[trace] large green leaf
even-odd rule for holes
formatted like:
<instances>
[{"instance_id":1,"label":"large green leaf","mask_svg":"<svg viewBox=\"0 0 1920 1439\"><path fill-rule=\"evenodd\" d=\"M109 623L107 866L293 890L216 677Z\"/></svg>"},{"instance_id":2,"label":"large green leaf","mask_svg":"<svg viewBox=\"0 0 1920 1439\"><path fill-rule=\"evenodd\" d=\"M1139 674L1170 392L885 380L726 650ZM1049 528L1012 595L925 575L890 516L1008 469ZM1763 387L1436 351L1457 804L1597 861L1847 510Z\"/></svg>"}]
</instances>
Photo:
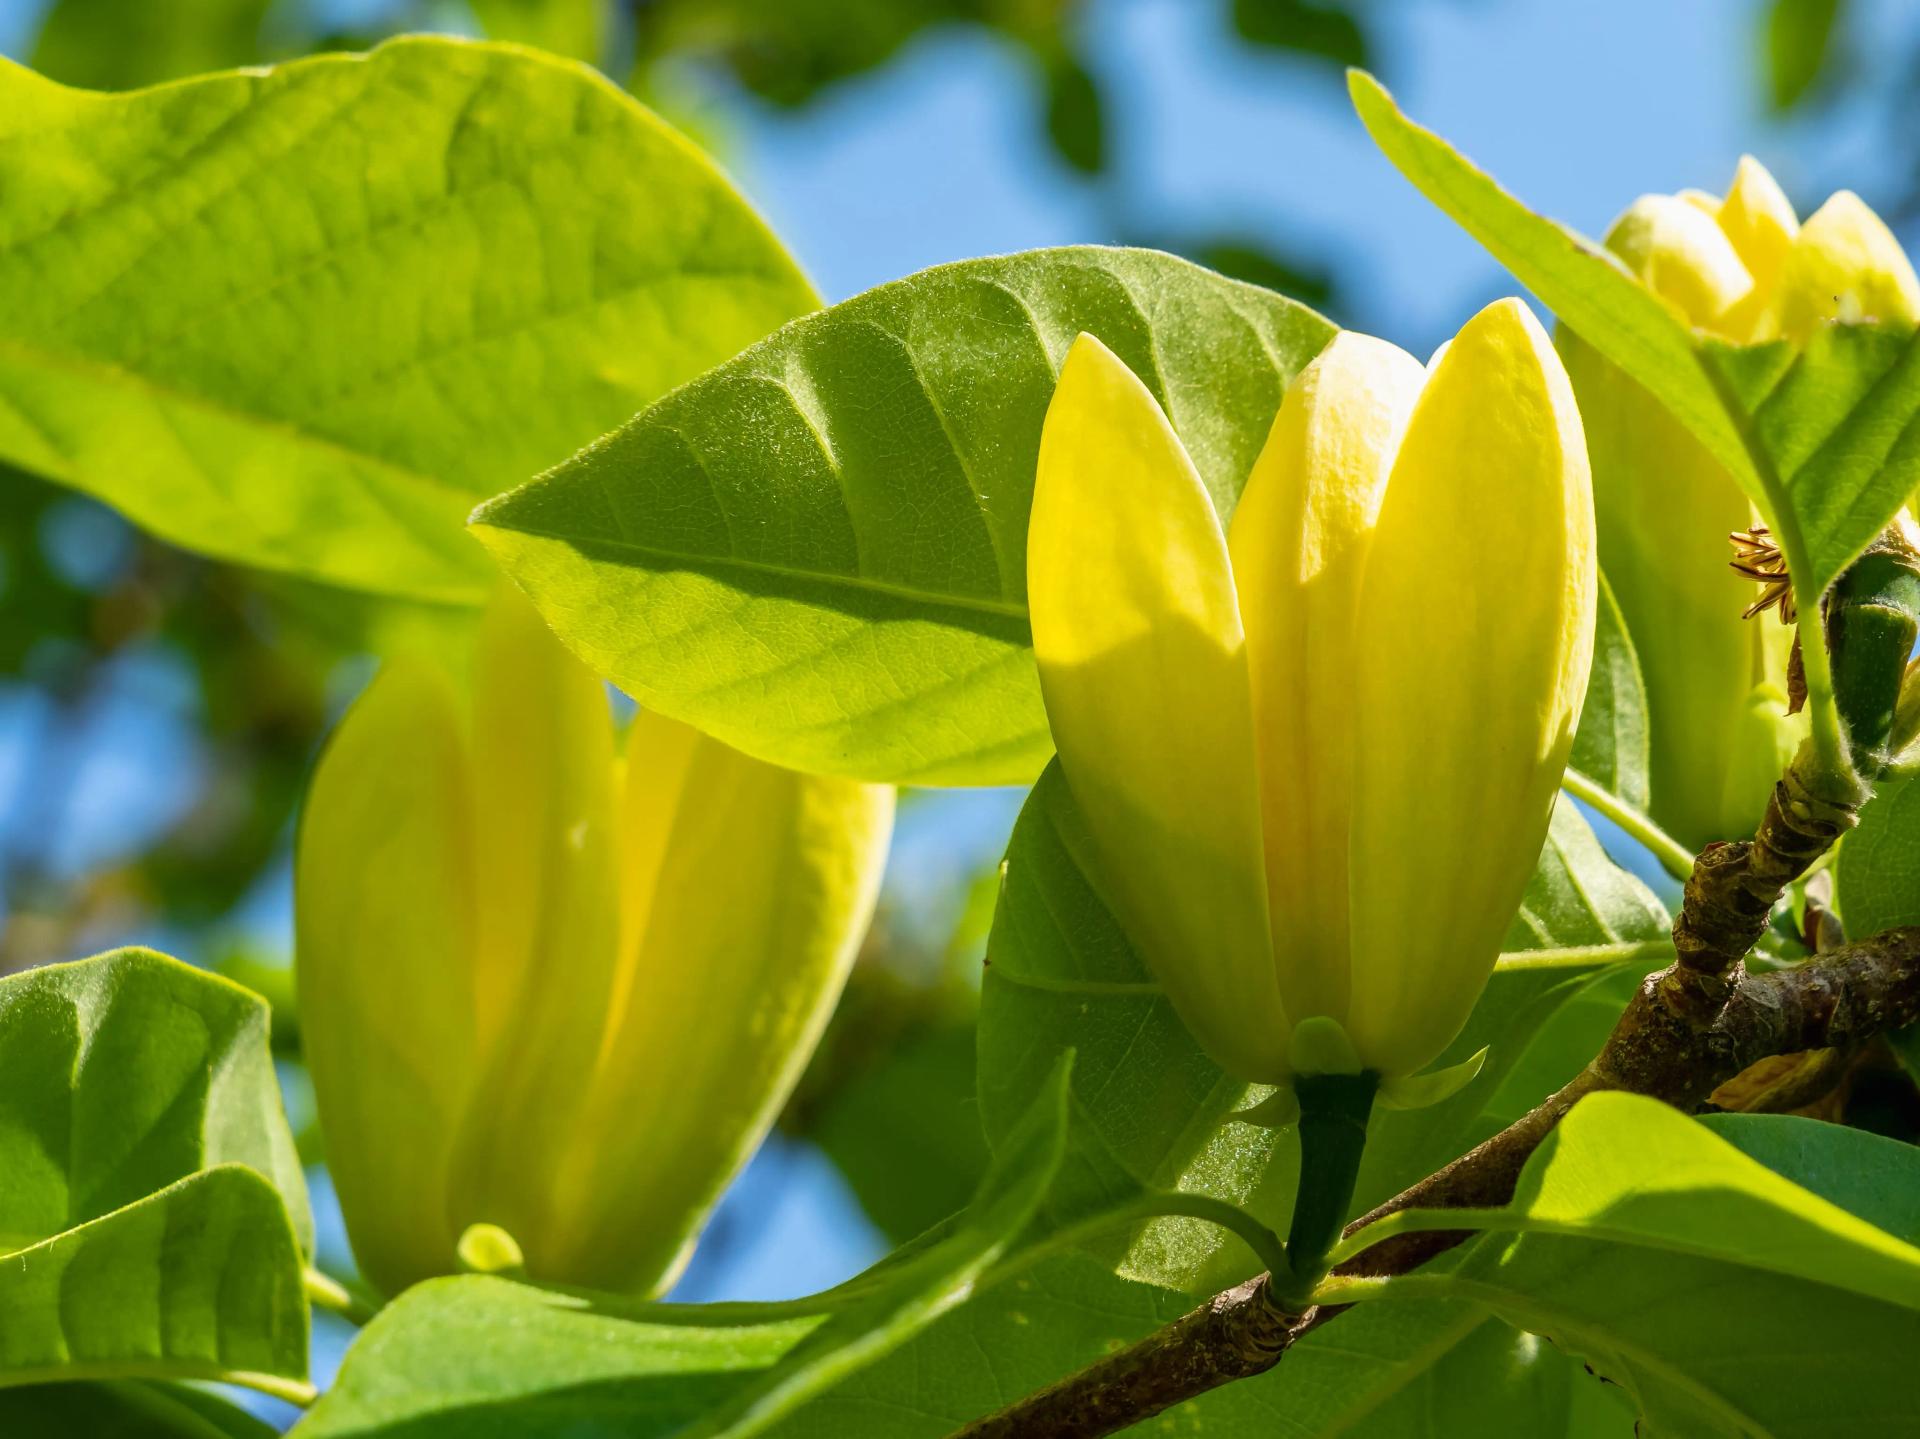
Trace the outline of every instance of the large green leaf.
<instances>
[{"instance_id":1,"label":"large green leaf","mask_svg":"<svg viewBox=\"0 0 1920 1439\"><path fill-rule=\"evenodd\" d=\"M307 1371L308 1320L300 1252L279 1194L260 1174L241 1165L225 1165L187 1177L169 1188L32 1246L6 1254L0 1266L0 1385L123 1375L231 1380L287 1394L298 1393Z\"/></svg>"},{"instance_id":2,"label":"large green leaf","mask_svg":"<svg viewBox=\"0 0 1920 1439\"><path fill-rule=\"evenodd\" d=\"M0 458L89 491L171 541L213 554L390 593L455 600L476 596L490 569L460 525L473 501L555 463L650 401L816 303L773 237L700 153L637 103L584 67L511 48L409 38L362 56L329 56L117 96L75 91L0 61Z\"/></svg>"},{"instance_id":3,"label":"large green leaf","mask_svg":"<svg viewBox=\"0 0 1920 1439\"><path fill-rule=\"evenodd\" d=\"M1627 1435L1632 1426L1576 1363L1469 1302L1443 1301L1355 1308L1303 1339L1267 1374L1224 1387L1127 1431L1131 1434L1239 1439L1255 1434L1310 1439L1498 1434L1554 1436ZM798 1411L774 1431L781 1439L935 1439L1133 1341L1192 1307L1192 1298L1114 1276L1086 1257L1062 1257L976 1299L929 1329L910 1345Z\"/></svg>"},{"instance_id":4,"label":"large green leaf","mask_svg":"<svg viewBox=\"0 0 1920 1439\"><path fill-rule=\"evenodd\" d=\"M127 948L81 962L38 968L0 981L0 1251L24 1248L133 1203L191 1174L223 1164L247 1164L277 1185L303 1249L311 1249L312 1226L302 1170L284 1115L268 1046L269 1017L266 1003L237 985L150 951Z\"/></svg>"},{"instance_id":5,"label":"large green leaf","mask_svg":"<svg viewBox=\"0 0 1920 1439\"><path fill-rule=\"evenodd\" d=\"M312 1234L303 1177L283 1112L269 1051L267 1006L239 986L150 952L126 949L81 962L36 969L0 981L0 1335L0 1385L101 1376L231 1377L268 1387L305 1377L307 1325L301 1260Z\"/></svg>"},{"instance_id":6,"label":"large green leaf","mask_svg":"<svg viewBox=\"0 0 1920 1439\"><path fill-rule=\"evenodd\" d=\"M1421 1282L1423 1289L1475 1300L1525 1328L1550 1336L1629 1391L1642 1409L1644 1434L1814 1436L1897 1431L1912 1409L1904 1358L1920 1338L1920 1249L1875 1220L1909 1224L1917 1217L1910 1196L1920 1181L1920 1152L1870 1136L1761 1128L1743 1134L1754 1153L1815 1175L1824 1194L1791 1181L1702 1125L1648 1098L1602 1093L1581 1101L1528 1162L1511 1204L1493 1215L1443 1211L1394 1221L1458 1227L1464 1221L1516 1232L1485 1237L1452 1269Z\"/></svg>"},{"instance_id":7,"label":"large green leaf","mask_svg":"<svg viewBox=\"0 0 1920 1439\"><path fill-rule=\"evenodd\" d=\"M1238 1203L1283 1230L1293 1190L1296 1150L1291 1134L1228 1119L1267 1094L1230 1078L1207 1058L1177 1017L1103 899L1082 819L1056 765L1043 775L1023 809L1008 848L1003 891L990 942L979 1039L979 1099L990 1142L1011 1127L1059 1052L1075 1050L1073 1155L1048 1205L1060 1220L1110 1207L1143 1187L1200 1191ZM1377 1115L1357 1198L1364 1209L1453 1157L1477 1139L1476 1118L1533 1031L1591 975L1612 964L1651 964L1663 950L1666 915L1644 887L1611 864L1570 803L1563 800L1500 963L1467 1025L1441 1063L1452 1063L1488 1046L1489 1058L1479 1077L1445 1104L1411 1113ZM1194 1219L1156 1219L1134 1238L1120 1265L1130 1275L1181 1288L1216 1288L1251 1269L1246 1251L1215 1228Z\"/></svg>"},{"instance_id":8,"label":"large green leaf","mask_svg":"<svg viewBox=\"0 0 1920 1439\"><path fill-rule=\"evenodd\" d=\"M249 63L260 54L261 30L272 0L170 0L165 4L128 5L122 0L56 0L46 12L32 50L32 65L61 83L97 89L125 89Z\"/></svg>"},{"instance_id":9,"label":"large green leaf","mask_svg":"<svg viewBox=\"0 0 1920 1439\"><path fill-rule=\"evenodd\" d=\"M667 398L564 466L477 512L478 534L584 660L640 700L759 756L805 769L913 783L1028 782L1051 750L1030 648L1025 581L1026 532L1041 425L1066 348L1085 330L1110 344L1155 392L1187 446L1223 517L1229 515L1290 379L1334 333L1328 322L1289 300L1156 252L1078 247L961 262L895 282L797 322Z\"/></svg>"},{"instance_id":10,"label":"large green leaf","mask_svg":"<svg viewBox=\"0 0 1920 1439\"><path fill-rule=\"evenodd\" d=\"M1784 341L1740 349L1709 341L1701 346L1703 361L1719 376L1727 403L1736 407L1781 484L1813 565L1810 587L1822 592L1920 487L1920 336L1911 326L1829 325L1816 332L1802 352Z\"/></svg>"},{"instance_id":11,"label":"large green leaf","mask_svg":"<svg viewBox=\"0 0 1920 1439\"><path fill-rule=\"evenodd\" d=\"M1471 234L1587 342L1654 394L1739 481L1783 540L1790 558L1802 554L1806 571L1795 575L1804 603L1821 592L1883 527L1920 483L1920 354L1910 328L1830 325L1801 355L1784 342L1738 350L1694 335L1677 311L1636 280L1602 246L1530 210L1436 135L1410 122L1373 78L1354 71L1350 88L1360 116L1381 150L1420 191Z\"/></svg>"},{"instance_id":12,"label":"large green leaf","mask_svg":"<svg viewBox=\"0 0 1920 1439\"><path fill-rule=\"evenodd\" d=\"M1920 778L1909 777L1886 785L1862 811L1859 826L1844 839L1835 865L1836 899L1849 936L1862 939L1892 927L1920 924L1920 794Z\"/></svg>"},{"instance_id":13,"label":"large green leaf","mask_svg":"<svg viewBox=\"0 0 1920 1439\"><path fill-rule=\"evenodd\" d=\"M965 1299L1032 1221L1065 1153L1068 1062L1063 1061L1038 1091L967 1211L837 1291L790 1304L687 1306L545 1291L497 1279L472 1277L432 1281L408 1291L371 1324L349 1354L336 1385L297 1430L301 1436L401 1436L411 1439L481 1439L563 1431L576 1439L634 1439L666 1435L734 1439L756 1434L907 1341Z\"/></svg>"},{"instance_id":14,"label":"large green leaf","mask_svg":"<svg viewBox=\"0 0 1920 1439\"><path fill-rule=\"evenodd\" d=\"M1593 660L1579 724L1568 765L1636 810L1645 810L1649 802L1650 742L1646 692L1639 661L1614 593L1603 572L1599 579Z\"/></svg>"},{"instance_id":15,"label":"large green leaf","mask_svg":"<svg viewBox=\"0 0 1920 1439\"><path fill-rule=\"evenodd\" d=\"M0 1433L23 1436L67 1434L92 1439L272 1439L277 1430L216 1395L184 1385L122 1380L84 1383L67 1383L0 1389Z\"/></svg>"}]
</instances>

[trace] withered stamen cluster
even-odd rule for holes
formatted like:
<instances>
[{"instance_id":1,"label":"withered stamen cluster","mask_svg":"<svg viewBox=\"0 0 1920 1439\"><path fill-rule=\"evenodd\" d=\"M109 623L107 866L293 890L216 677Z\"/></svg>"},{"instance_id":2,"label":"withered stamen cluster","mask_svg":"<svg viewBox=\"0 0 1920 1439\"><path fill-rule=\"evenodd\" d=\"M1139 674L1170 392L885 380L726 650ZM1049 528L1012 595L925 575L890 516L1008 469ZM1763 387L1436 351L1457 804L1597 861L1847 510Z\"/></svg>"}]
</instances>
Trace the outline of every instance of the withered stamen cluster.
<instances>
[{"instance_id":1,"label":"withered stamen cluster","mask_svg":"<svg viewBox=\"0 0 1920 1439\"><path fill-rule=\"evenodd\" d=\"M1781 624L1791 625L1797 621L1797 609L1784 557L1765 524L1756 524L1750 530L1731 533L1728 538L1736 553L1730 567L1737 573L1763 586L1759 597L1743 611L1743 618L1750 619L1777 605Z\"/></svg>"}]
</instances>

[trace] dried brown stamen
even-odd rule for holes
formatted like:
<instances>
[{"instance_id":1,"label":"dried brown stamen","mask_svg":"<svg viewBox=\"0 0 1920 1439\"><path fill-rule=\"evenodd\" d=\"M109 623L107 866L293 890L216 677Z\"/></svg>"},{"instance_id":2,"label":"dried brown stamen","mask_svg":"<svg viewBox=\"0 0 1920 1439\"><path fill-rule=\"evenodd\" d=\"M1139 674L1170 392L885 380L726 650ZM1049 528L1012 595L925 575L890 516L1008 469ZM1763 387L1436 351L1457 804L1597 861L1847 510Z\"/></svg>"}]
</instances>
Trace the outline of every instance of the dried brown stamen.
<instances>
[{"instance_id":1,"label":"dried brown stamen","mask_svg":"<svg viewBox=\"0 0 1920 1439\"><path fill-rule=\"evenodd\" d=\"M1750 530L1730 533L1728 537L1736 553L1730 567L1738 574L1761 585L1762 589L1758 598L1743 611L1743 618L1752 618L1777 605L1781 623L1790 625L1797 621L1797 609L1784 555L1765 524L1756 524Z\"/></svg>"}]
</instances>

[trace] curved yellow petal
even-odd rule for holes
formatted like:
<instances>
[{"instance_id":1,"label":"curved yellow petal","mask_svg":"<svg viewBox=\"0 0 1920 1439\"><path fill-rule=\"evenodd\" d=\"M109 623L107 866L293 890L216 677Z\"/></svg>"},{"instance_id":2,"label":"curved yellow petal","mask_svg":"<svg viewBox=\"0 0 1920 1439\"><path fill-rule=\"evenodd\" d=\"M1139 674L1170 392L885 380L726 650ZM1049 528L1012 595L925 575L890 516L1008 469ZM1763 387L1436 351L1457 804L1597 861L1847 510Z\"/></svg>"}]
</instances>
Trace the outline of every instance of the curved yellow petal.
<instances>
[{"instance_id":1,"label":"curved yellow petal","mask_svg":"<svg viewBox=\"0 0 1920 1439\"><path fill-rule=\"evenodd\" d=\"M1064 363L1043 427L1028 544L1029 607L1043 695L1063 774L1089 826L1105 895L1185 1022L1216 1061L1241 1078L1275 1083L1284 1078L1287 1035L1268 939L1249 680L1237 599L1225 539L1203 484L1156 401L1141 382L1098 339L1082 334Z\"/></svg>"},{"instance_id":2,"label":"curved yellow petal","mask_svg":"<svg viewBox=\"0 0 1920 1439\"><path fill-rule=\"evenodd\" d=\"M1442 1052L1474 1004L1536 862L1579 713L1591 656L1596 591L1591 490L1584 440L1571 386L1547 337L1522 302L1506 299L1483 310L1463 328L1430 378L1410 419L1378 521L1357 615L1355 768L1351 850L1353 995L1346 1027L1364 1060L1389 1077L1415 1072Z\"/></svg>"},{"instance_id":3,"label":"curved yellow petal","mask_svg":"<svg viewBox=\"0 0 1920 1439\"><path fill-rule=\"evenodd\" d=\"M1738 163L1733 182L1718 212L1718 223L1736 250L1758 290L1772 293L1800 226L1790 201L1769 171L1756 158L1745 154Z\"/></svg>"},{"instance_id":4,"label":"curved yellow petal","mask_svg":"<svg viewBox=\"0 0 1920 1439\"><path fill-rule=\"evenodd\" d=\"M1712 216L1696 204L1674 196L1650 195L1641 197L1616 220L1606 236L1606 244L1649 287L1679 309L1693 326L1715 329L1724 315L1751 294L1754 284L1732 243Z\"/></svg>"},{"instance_id":5,"label":"curved yellow petal","mask_svg":"<svg viewBox=\"0 0 1920 1439\"><path fill-rule=\"evenodd\" d=\"M545 1277L544 1248L552 1225L545 1179L591 1075L616 966L619 919L614 739L610 703L603 683L562 647L527 601L502 585L482 618L472 675L475 846L480 922L473 959L477 1037L485 1062L456 1151L449 1219L457 1232L474 1223L496 1223L524 1245L532 1274Z\"/></svg>"},{"instance_id":6,"label":"curved yellow petal","mask_svg":"<svg viewBox=\"0 0 1920 1439\"><path fill-rule=\"evenodd\" d=\"M711 1206L766 1133L797 1082L837 1001L873 912L891 830L893 790L835 778L807 776L766 764L667 720L651 716L636 724L629 751L630 809L653 804L664 771L677 765L681 775L658 856L658 876L635 949L622 957L629 976L621 1005L608 1013L591 1091L553 1176L555 1221L536 1274L630 1292L656 1292L670 1283Z\"/></svg>"},{"instance_id":7,"label":"curved yellow petal","mask_svg":"<svg viewBox=\"0 0 1920 1439\"><path fill-rule=\"evenodd\" d=\"M1354 718L1354 612L1374 526L1398 443L1427 373L1416 359L1387 341L1343 331L1303 370L1289 389L1234 515L1229 540L1250 675L1274 958L1286 1011L1295 1024L1310 1016L1344 1017L1348 998L1348 830Z\"/></svg>"},{"instance_id":8,"label":"curved yellow petal","mask_svg":"<svg viewBox=\"0 0 1920 1439\"><path fill-rule=\"evenodd\" d=\"M560 981L581 982L579 967L591 953L610 969L613 940L614 740L610 705L604 684L562 646L530 603L509 585L501 584L483 614L473 660L472 704L477 872L485 920L475 964L476 1004L483 1046L522 1023L528 990Z\"/></svg>"},{"instance_id":9,"label":"curved yellow petal","mask_svg":"<svg viewBox=\"0 0 1920 1439\"><path fill-rule=\"evenodd\" d=\"M458 702L444 673L423 661L391 661L348 712L320 760L301 818L295 865L297 975L305 1052L312 1075L332 1173L358 1265L371 1282L388 1294L451 1267L457 1233L445 1213L451 1147L477 1065L469 960L476 930L468 756Z\"/></svg>"},{"instance_id":10,"label":"curved yellow petal","mask_svg":"<svg viewBox=\"0 0 1920 1439\"><path fill-rule=\"evenodd\" d=\"M1793 244L1782 271L1771 332L1803 344L1825 323L1898 322L1911 324L1920 318L1920 283L1901 245L1875 213L1851 191L1838 191L1808 219Z\"/></svg>"},{"instance_id":11,"label":"curved yellow petal","mask_svg":"<svg viewBox=\"0 0 1920 1439\"><path fill-rule=\"evenodd\" d=\"M1655 820L1691 848L1752 831L1767 797L1764 787L1734 811L1727 808L1730 750L1724 736L1744 721L1745 694L1783 662L1792 633L1782 626L1741 619L1742 608L1751 597L1728 569L1727 534L1753 524L1753 505L1737 483L1660 401L1576 336L1562 328L1557 341L1579 403L1591 466L1600 560L1633 638L1646 688L1650 734L1650 810Z\"/></svg>"}]
</instances>

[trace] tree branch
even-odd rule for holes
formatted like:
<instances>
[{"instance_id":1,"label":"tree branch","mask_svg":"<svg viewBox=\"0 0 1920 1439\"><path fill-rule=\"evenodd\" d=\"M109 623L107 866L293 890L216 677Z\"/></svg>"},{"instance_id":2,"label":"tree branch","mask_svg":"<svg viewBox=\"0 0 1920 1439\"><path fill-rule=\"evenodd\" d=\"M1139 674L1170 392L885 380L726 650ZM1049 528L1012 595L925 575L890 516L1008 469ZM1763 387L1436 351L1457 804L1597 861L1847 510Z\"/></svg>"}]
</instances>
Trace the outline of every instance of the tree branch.
<instances>
[{"instance_id":1,"label":"tree branch","mask_svg":"<svg viewBox=\"0 0 1920 1439\"><path fill-rule=\"evenodd\" d=\"M1500 1133L1345 1228L1350 1235L1393 1212L1414 1207L1496 1207L1509 1201L1526 1160L1579 1098L1602 1089L1648 1094L1684 1110L1695 1110L1723 1083L1764 1058L1819 1049L1852 1049L1880 1032L1920 1022L1920 927L1899 928L1779 971L1749 975L1740 956L1718 966L1711 945L1643 981L1602 1051L1573 1081ZM1016 1436L1099 1439L1231 1381L1263 1372L1278 1363L1292 1343L1341 1311L1324 1305L1290 1316L1273 1300L1264 1274L1223 1293L1143 1340L956 1432L960 1439L1012 1439ZM1752 845L1712 847L1699 862L1728 849L1753 857L1720 865L1710 882L1690 885L1675 933L1728 934L1694 909L1708 903L1739 915L1762 896L1758 875L1793 873L1780 880L1781 889L1815 857L1767 839L1767 824ZM1466 1230L1402 1234L1356 1256L1340 1273L1371 1276L1403 1273L1471 1236ZM1722 997L1709 1009L1702 977ZM1775 792L1784 817L1794 799Z\"/></svg>"}]
</instances>

